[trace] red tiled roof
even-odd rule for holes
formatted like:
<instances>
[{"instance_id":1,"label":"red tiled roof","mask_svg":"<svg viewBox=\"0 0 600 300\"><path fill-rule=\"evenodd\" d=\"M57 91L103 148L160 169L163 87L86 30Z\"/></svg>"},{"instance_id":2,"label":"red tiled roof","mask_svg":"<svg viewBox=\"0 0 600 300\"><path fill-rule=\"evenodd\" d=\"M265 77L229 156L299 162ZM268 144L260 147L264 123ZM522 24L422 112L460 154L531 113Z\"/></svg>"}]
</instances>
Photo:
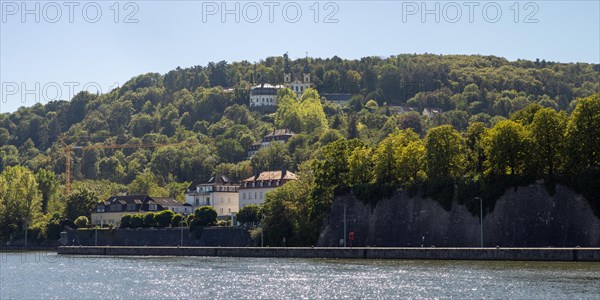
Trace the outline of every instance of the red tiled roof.
<instances>
[{"instance_id":1,"label":"red tiled roof","mask_svg":"<svg viewBox=\"0 0 600 300\"><path fill-rule=\"evenodd\" d=\"M297 180L298 178L295 174L289 171L264 171L266 172L262 172L257 176L252 176L242 181L244 182L264 181L277 180Z\"/></svg>"}]
</instances>

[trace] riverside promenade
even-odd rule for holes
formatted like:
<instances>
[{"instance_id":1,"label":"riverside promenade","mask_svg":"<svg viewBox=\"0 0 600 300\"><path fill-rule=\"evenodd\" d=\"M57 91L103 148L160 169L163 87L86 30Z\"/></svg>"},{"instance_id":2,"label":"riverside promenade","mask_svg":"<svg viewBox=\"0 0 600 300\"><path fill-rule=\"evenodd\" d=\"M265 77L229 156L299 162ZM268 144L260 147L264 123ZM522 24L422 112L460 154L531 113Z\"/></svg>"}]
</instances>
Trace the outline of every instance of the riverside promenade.
<instances>
[{"instance_id":1,"label":"riverside promenade","mask_svg":"<svg viewBox=\"0 0 600 300\"><path fill-rule=\"evenodd\" d=\"M259 257L282 258L328 258L351 259L407 259L430 260L488 260L511 261L571 261L600 262L600 248L386 248L364 247L347 248L335 247L171 247L138 247L116 246L64 246L57 249L58 254L67 255L138 256L197 256L220 257Z\"/></svg>"}]
</instances>

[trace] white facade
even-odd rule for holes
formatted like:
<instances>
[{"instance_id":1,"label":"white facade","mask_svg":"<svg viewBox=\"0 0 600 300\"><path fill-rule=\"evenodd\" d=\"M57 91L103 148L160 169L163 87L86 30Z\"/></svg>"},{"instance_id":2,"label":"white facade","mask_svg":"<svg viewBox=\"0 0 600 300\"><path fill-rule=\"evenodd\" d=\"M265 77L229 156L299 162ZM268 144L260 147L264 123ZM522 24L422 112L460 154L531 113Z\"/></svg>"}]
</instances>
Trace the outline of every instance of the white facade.
<instances>
[{"instance_id":1,"label":"white facade","mask_svg":"<svg viewBox=\"0 0 600 300\"><path fill-rule=\"evenodd\" d=\"M302 81L298 79L292 81L291 79L292 77L290 73L286 73L285 75L284 73L284 86L291 89L293 91L297 94L298 98L300 98L306 89L310 88L313 86L311 82L310 74L307 73L303 74L303 76Z\"/></svg>"},{"instance_id":2,"label":"white facade","mask_svg":"<svg viewBox=\"0 0 600 300\"><path fill-rule=\"evenodd\" d=\"M189 190L186 194L186 202L192 206L192 211L201 206L211 206L216 210L218 217L228 216L239 211L239 203L238 186L231 183L228 178L222 177L225 179L225 183L219 178L215 179L216 175L206 183L198 184L195 188L195 190Z\"/></svg>"},{"instance_id":3,"label":"white facade","mask_svg":"<svg viewBox=\"0 0 600 300\"><path fill-rule=\"evenodd\" d=\"M265 201L267 193L290 181L298 179L294 173L283 170L281 171L270 171L264 172L243 180L239 190L239 205L240 209L251 204L260 205Z\"/></svg>"},{"instance_id":4,"label":"white facade","mask_svg":"<svg viewBox=\"0 0 600 300\"><path fill-rule=\"evenodd\" d=\"M277 91L284 87L280 85L261 84L253 87L250 92L250 107L269 106L276 106L276 97Z\"/></svg>"},{"instance_id":5,"label":"white facade","mask_svg":"<svg viewBox=\"0 0 600 300\"><path fill-rule=\"evenodd\" d=\"M193 213L193 208L194 207L185 205L186 206L180 205L182 206L168 206L164 207L168 210L172 210L172 211L177 214L178 213L184 215L188 215Z\"/></svg>"},{"instance_id":6,"label":"white facade","mask_svg":"<svg viewBox=\"0 0 600 300\"><path fill-rule=\"evenodd\" d=\"M239 196L239 204L240 209L248 205L255 204L261 206L264 201L267 193L277 188L279 186L275 186L271 187L267 187L248 189L240 189Z\"/></svg>"}]
</instances>

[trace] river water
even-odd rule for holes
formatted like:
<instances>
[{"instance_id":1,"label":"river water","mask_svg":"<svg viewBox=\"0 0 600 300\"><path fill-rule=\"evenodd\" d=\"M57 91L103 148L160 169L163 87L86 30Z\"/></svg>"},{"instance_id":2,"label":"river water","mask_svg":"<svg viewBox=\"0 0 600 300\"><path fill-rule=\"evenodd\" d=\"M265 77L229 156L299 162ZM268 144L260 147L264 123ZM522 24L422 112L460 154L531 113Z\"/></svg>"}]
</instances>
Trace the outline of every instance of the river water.
<instances>
[{"instance_id":1,"label":"river water","mask_svg":"<svg viewBox=\"0 0 600 300\"><path fill-rule=\"evenodd\" d=\"M50 252L30 252L26 253L0 253L0 299L45 299L49 298L68 299L132 298L155 299L225 298L234 299L337 298L511 298L534 299L600 299L600 263L530 262L361 260L317 259L187 257L90 257L58 255Z\"/></svg>"}]
</instances>

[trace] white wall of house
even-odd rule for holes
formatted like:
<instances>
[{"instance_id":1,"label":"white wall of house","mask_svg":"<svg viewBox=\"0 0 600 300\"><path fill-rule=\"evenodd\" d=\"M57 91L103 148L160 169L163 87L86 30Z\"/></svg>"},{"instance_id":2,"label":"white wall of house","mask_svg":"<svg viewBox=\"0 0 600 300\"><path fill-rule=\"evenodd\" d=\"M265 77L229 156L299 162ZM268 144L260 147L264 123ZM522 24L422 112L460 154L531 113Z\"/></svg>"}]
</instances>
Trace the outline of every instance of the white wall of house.
<instances>
[{"instance_id":1,"label":"white wall of house","mask_svg":"<svg viewBox=\"0 0 600 300\"><path fill-rule=\"evenodd\" d=\"M217 216L228 216L239 211L239 200L237 192L216 192L212 193L214 202L213 206L217 212Z\"/></svg>"},{"instance_id":2,"label":"white wall of house","mask_svg":"<svg viewBox=\"0 0 600 300\"><path fill-rule=\"evenodd\" d=\"M166 208L167 210L171 210L175 213L178 213L183 215L192 214L193 212L193 207L189 206L167 206Z\"/></svg>"},{"instance_id":3,"label":"white wall of house","mask_svg":"<svg viewBox=\"0 0 600 300\"><path fill-rule=\"evenodd\" d=\"M192 204L192 213L197 208L203 206L212 206L217 212L218 216L228 216L239 211L239 196L237 192L212 192L210 193L190 193L186 194L186 203Z\"/></svg>"},{"instance_id":4,"label":"white wall of house","mask_svg":"<svg viewBox=\"0 0 600 300\"><path fill-rule=\"evenodd\" d=\"M266 196L266 193L273 190L278 187L262 187L260 188L255 188L239 189L239 207L240 209L248 205L254 204L259 205L263 204Z\"/></svg>"},{"instance_id":5,"label":"white wall of house","mask_svg":"<svg viewBox=\"0 0 600 300\"><path fill-rule=\"evenodd\" d=\"M251 95L250 98L250 106L275 106L276 104L276 99L275 95Z\"/></svg>"},{"instance_id":6,"label":"white wall of house","mask_svg":"<svg viewBox=\"0 0 600 300\"><path fill-rule=\"evenodd\" d=\"M146 211L123 211L121 212L101 212L103 213L94 212L91 214L91 218L90 223L93 225L112 225L116 227L120 226L120 223L123 215L130 214L130 215L135 214L146 214L150 212ZM157 213L154 210L153 213Z\"/></svg>"}]
</instances>

